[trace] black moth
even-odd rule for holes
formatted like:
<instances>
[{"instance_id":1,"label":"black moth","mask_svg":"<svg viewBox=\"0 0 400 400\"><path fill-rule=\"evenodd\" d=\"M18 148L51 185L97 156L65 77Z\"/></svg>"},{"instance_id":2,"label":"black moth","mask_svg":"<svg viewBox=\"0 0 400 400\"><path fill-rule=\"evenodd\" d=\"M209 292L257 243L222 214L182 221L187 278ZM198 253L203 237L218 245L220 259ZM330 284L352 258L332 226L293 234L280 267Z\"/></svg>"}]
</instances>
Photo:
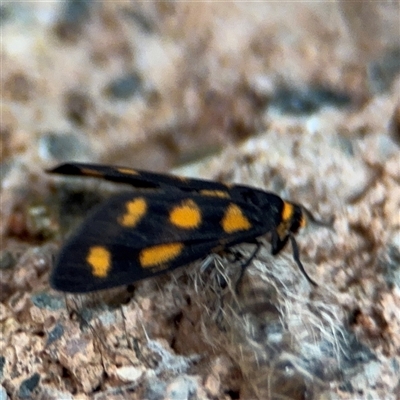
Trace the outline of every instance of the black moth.
<instances>
[{"instance_id":1,"label":"black moth","mask_svg":"<svg viewBox=\"0 0 400 400\"><path fill-rule=\"evenodd\" d=\"M251 259L255 256L260 246L256 239L270 232L273 256L278 254L290 239L292 246L294 259L305 277L313 285L317 285L306 273L299 257L299 251L294 235L310 221L328 225L315 220L304 207L281 199L278 195L243 185L227 185L213 181L178 177L166 174L160 174L124 168L80 163L64 163L47 172L59 174L96 177L111 181L131 184L136 190L115 195L92 210L89 215L63 246L51 275L50 282L54 289L66 292L84 293L128 284L169 271L204 257L211 252L225 249L240 243L253 243L257 245Z\"/></svg>"}]
</instances>

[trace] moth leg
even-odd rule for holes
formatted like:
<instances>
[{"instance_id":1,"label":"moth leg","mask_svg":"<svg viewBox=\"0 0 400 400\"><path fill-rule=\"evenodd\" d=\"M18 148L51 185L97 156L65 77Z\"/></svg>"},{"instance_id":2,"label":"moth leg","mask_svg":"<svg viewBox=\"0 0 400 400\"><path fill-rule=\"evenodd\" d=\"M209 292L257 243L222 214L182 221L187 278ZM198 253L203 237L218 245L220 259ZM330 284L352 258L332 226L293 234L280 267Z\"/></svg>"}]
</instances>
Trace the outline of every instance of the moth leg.
<instances>
[{"instance_id":1,"label":"moth leg","mask_svg":"<svg viewBox=\"0 0 400 400\"><path fill-rule=\"evenodd\" d=\"M261 243L255 239L256 240L249 242L245 242L251 244L255 244L255 247L253 251L250 255L240 266L241 267L240 274L235 286L235 291L238 295L239 293L239 287L243 278L246 269L257 255L261 247Z\"/></svg>"},{"instance_id":2,"label":"moth leg","mask_svg":"<svg viewBox=\"0 0 400 400\"><path fill-rule=\"evenodd\" d=\"M248 258L243 261L240 266L240 274L234 286L235 294L239 295L239 287L243 278L245 270L256 256L261 248L261 243L256 240L245 242L247 243L256 245L254 249ZM216 322L221 331L227 331L223 323L224 321L224 311L223 313L224 305L224 298L221 294L220 299L219 310L216 317ZM243 255L238 251L232 250L231 248L227 248L223 251L234 256L234 261L239 261L237 260L243 259ZM222 290L229 284L224 277L220 275L220 279L224 281L219 281L219 286Z\"/></svg>"}]
</instances>

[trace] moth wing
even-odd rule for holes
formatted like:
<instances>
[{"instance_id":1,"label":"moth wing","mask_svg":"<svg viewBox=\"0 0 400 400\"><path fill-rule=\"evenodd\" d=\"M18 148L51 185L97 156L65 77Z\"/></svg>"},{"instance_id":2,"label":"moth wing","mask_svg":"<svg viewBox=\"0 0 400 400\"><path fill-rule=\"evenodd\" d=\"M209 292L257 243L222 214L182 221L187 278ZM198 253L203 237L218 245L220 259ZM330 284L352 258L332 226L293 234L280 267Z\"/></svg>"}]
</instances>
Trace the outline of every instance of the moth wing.
<instances>
[{"instance_id":1,"label":"moth wing","mask_svg":"<svg viewBox=\"0 0 400 400\"><path fill-rule=\"evenodd\" d=\"M263 234L258 223L259 216L257 209L246 203L242 204L241 208L250 225L245 229L229 233L224 230L221 221L230 203L228 199L218 198L210 199L204 196L177 194L182 192L145 192L124 193L114 196L94 210L66 242L61 251L50 278L51 286L58 290L69 292L88 292L127 284L171 270L201 258L205 256L218 246L228 247ZM199 224L184 228L171 222L171 209L187 204L192 204L192 210L196 210L200 219Z\"/></svg>"},{"instance_id":2,"label":"moth wing","mask_svg":"<svg viewBox=\"0 0 400 400\"><path fill-rule=\"evenodd\" d=\"M120 183L126 183L138 188L154 188L169 187L188 192L206 190L213 190L228 191L227 186L222 183L208 180L181 177L172 175L145 171L124 167L120 167L97 164L75 163L66 163L58 165L54 168L46 171L52 173L64 175L94 177Z\"/></svg>"}]
</instances>

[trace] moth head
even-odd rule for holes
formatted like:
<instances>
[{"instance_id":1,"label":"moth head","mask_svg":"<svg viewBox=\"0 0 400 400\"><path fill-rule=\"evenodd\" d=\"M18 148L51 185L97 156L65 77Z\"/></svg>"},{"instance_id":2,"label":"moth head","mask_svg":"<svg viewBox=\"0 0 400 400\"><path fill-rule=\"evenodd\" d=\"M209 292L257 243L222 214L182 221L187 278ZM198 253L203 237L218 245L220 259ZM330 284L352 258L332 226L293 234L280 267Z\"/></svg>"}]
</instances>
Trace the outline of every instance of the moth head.
<instances>
[{"instance_id":1,"label":"moth head","mask_svg":"<svg viewBox=\"0 0 400 400\"><path fill-rule=\"evenodd\" d=\"M285 201L284 200L280 218L280 222L272 236L272 254L275 255L279 253L283 249L287 243L290 235L297 234L300 229L306 226L307 220L303 212L303 207L296 204L289 202Z\"/></svg>"}]
</instances>

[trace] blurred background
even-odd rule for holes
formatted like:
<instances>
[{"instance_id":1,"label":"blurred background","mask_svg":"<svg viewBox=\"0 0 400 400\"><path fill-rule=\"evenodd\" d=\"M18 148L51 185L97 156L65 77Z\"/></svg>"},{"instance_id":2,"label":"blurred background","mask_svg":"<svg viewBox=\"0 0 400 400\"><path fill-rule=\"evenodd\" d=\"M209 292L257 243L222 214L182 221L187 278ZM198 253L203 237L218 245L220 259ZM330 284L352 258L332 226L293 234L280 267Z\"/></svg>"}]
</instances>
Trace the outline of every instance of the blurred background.
<instances>
[{"instance_id":1,"label":"blurred background","mask_svg":"<svg viewBox=\"0 0 400 400\"><path fill-rule=\"evenodd\" d=\"M400 69L399 20L399 3L395 1L377 2L353 2L349 1L288 3L262 2L100 2L87 0L48 2L2 2L0 10L2 37L1 57L2 63L1 81L2 113L0 132L2 169L16 163L50 165L63 160L97 161L157 170L163 170L200 159L267 130L271 123L287 116L309 116L327 107L357 109L364 107L372 96L392 90Z\"/></svg>"}]
</instances>

